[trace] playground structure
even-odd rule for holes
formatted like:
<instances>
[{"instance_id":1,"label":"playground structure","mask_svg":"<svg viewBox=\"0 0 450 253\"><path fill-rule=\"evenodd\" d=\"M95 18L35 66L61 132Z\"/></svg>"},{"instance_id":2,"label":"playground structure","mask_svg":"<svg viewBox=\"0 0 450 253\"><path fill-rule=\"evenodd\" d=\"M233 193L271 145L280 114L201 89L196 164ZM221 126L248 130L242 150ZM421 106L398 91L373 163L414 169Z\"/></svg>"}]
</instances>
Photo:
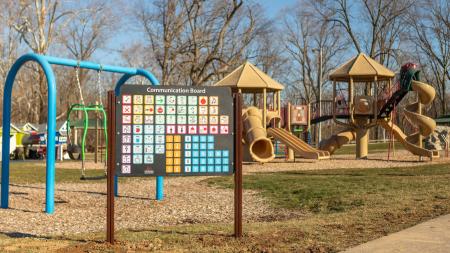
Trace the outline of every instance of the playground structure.
<instances>
[{"instance_id":1,"label":"playground structure","mask_svg":"<svg viewBox=\"0 0 450 253\"><path fill-rule=\"evenodd\" d=\"M54 213L55 169L55 152L56 122L56 98L57 94L56 87L56 79L53 71L51 65L57 65L81 68L107 72L119 73L123 74L116 84L115 89L116 96L120 91L120 87L131 78L135 76L141 76L150 81L152 85L160 85L155 77L146 70L106 65L102 65L90 62L73 60L29 53L22 56L16 60L9 71L5 82L3 98L3 117L2 140L2 161L1 184L1 208L8 208L9 204L9 182L10 162L9 155L10 151L11 115L11 104L12 90L17 73L24 64L30 61L33 61L40 65L46 77L48 89L48 101L47 109L48 113L47 128L46 167L46 202L45 209L46 213L50 214ZM163 177L156 177L156 199L160 201L163 197ZM115 178L114 191L117 196L118 189L117 176Z\"/></svg>"},{"instance_id":2,"label":"playground structure","mask_svg":"<svg viewBox=\"0 0 450 253\"><path fill-rule=\"evenodd\" d=\"M328 152L315 149L289 131L281 127L281 92L285 87L247 61L214 85L221 87L230 87L234 93L239 93L248 95L252 95L252 103L243 109L244 137L243 141L244 147L244 160L261 162L263 163L272 161L275 158L274 147L272 140L281 142L289 148L290 152L307 159L326 159L330 157Z\"/></svg>"},{"instance_id":3,"label":"playground structure","mask_svg":"<svg viewBox=\"0 0 450 253\"><path fill-rule=\"evenodd\" d=\"M415 155L432 159L439 156L438 152L422 148L422 138L431 134L436 126L434 120L422 114L423 107L428 105L434 100L435 90L429 85L419 81L419 72L416 65L410 64L403 66L400 75L400 84L393 94L384 94L388 101L378 99L381 86L387 87L388 92L392 90L392 81L395 75L392 71L386 68L364 54L360 54L337 68L330 76L333 83L333 101L331 101L331 112L319 115L313 119L314 123L331 119L337 124L345 127L346 129L321 142L320 149L332 153L343 145L353 140L356 140L356 159L366 159L368 155L368 145L369 141L368 130L373 127L380 125L396 137L406 149ZM392 120L391 113L409 91L417 92L418 100L404 108L405 115L412 125L419 125L419 131L408 137ZM338 83L347 83L347 89L338 89L342 94L337 95ZM383 105L379 111L379 103ZM347 96L347 101L341 100Z\"/></svg>"}]
</instances>

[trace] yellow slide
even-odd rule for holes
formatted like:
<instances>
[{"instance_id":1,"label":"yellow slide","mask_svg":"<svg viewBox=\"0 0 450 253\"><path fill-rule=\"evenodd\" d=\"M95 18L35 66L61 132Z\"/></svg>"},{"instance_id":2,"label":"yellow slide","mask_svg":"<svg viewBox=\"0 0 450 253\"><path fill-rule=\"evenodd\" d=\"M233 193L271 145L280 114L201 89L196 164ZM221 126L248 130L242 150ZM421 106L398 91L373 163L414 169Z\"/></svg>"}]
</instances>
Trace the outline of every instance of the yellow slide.
<instances>
[{"instance_id":1,"label":"yellow slide","mask_svg":"<svg viewBox=\"0 0 450 253\"><path fill-rule=\"evenodd\" d=\"M243 111L243 120L245 147L252 159L252 160L265 163L265 162L269 162L275 158L274 149L271 140L267 137L267 133L264 127L263 127L261 111L255 107L250 107Z\"/></svg>"},{"instance_id":2,"label":"yellow slide","mask_svg":"<svg viewBox=\"0 0 450 253\"><path fill-rule=\"evenodd\" d=\"M420 147L408 141L408 137L398 126L394 124L390 121L389 122L384 120L382 121L381 122L381 126L387 130L385 131L390 131L392 130L397 140L399 140L402 144L406 150L407 150L413 154L419 156L429 157L431 159L435 157L439 157L439 155L438 151L428 150Z\"/></svg>"},{"instance_id":3,"label":"yellow slide","mask_svg":"<svg viewBox=\"0 0 450 253\"><path fill-rule=\"evenodd\" d=\"M419 131L408 136L397 126L390 121L384 120L380 120L382 126L388 131L392 130L395 136L403 145L407 150L416 155L421 156L428 157L431 159L435 157L439 157L439 152L434 150L428 150L416 145L420 136L429 136L434 130L436 126L436 122L431 118L417 112L419 107L422 105L430 105L434 99L435 95L435 89L428 84L412 80L412 90L417 92L418 96L418 101L414 103L407 105L404 110L405 115L412 124L418 125Z\"/></svg>"},{"instance_id":4,"label":"yellow slide","mask_svg":"<svg viewBox=\"0 0 450 253\"><path fill-rule=\"evenodd\" d=\"M343 145L355 139L356 135L356 133L355 132L350 130L346 130L330 137L330 138L320 143L320 148L321 150L325 150L332 154Z\"/></svg>"},{"instance_id":5,"label":"yellow slide","mask_svg":"<svg viewBox=\"0 0 450 253\"><path fill-rule=\"evenodd\" d=\"M312 147L286 130L281 128L267 128L267 133L275 139L283 143L295 151L295 153L304 158L311 159L330 159L330 154L326 151L318 150Z\"/></svg>"}]
</instances>

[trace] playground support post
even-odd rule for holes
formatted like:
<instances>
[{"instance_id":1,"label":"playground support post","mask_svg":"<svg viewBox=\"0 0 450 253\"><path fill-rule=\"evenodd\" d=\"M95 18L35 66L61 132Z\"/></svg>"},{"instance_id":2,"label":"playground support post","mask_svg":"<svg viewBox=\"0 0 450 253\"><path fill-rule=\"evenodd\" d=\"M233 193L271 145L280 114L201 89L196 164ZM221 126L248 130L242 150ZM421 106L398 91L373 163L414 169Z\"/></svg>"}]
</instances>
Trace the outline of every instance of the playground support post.
<instances>
[{"instance_id":1,"label":"playground support post","mask_svg":"<svg viewBox=\"0 0 450 253\"><path fill-rule=\"evenodd\" d=\"M242 162L242 147L241 143L242 139L242 110L242 93L236 93L234 99L235 121L235 144L234 165L235 169L234 176L235 189L234 196L234 237L238 238L242 237L243 232L242 225Z\"/></svg>"},{"instance_id":2,"label":"playground support post","mask_svg":"<svg viewBox=\"0 0 450 253\"><path fill-rule=\"evenodd\" d=\"M356 130L356 159L367 159L368 155L368 150L369 136L368 129L364 127L357 127ZM368 119L357 119L356 123L361 126L363 126L367 123Z\"/></svg>"},{"instance_id":3,"label":"playground support post","mask_svg":"<svg viewBox=\"0 0 450 253\"><path fill-rule=\"evenodd\" d=\"M287 129L290 133L291 131L291 104L289 101L287 105L286 121L285 126L286 124L286 131ZM287 153L286 160L291 161L291 160L295 160L295 155L294 150L288 147L287 148Z\"/></svg>"},{"instance_id":4,"label":"playground support post","mask_svg":"<svg viewBox=\"0 0 450 253\"><path fill-rule=\"evenodd\" d=\"M164 197L163 192L163 177L161 176L157 176L156 179L156 200L163 200Z\"/></svg>"},{"instance_id":5,"label":"playground support post","mask_svg":"<svg viewBox=\"0 0 450 253\"><path fill-rule=\"evenodd\" d=\"M281 117L281 91L278 91L277 94L277 109ZM278 123L277 127L280 128L281 128L281 119Z\"/></svg>"},{"instance_id":6,"label":"playground support post","mask_svg":"<svg viewBox=\"0 0 450 253\"><path fill-rule=\"evenodd\" d=\"M313 51L318 52L318 75L317 79L318 91L318 95L319 99L318 104L318 116L320 119L322 109L321 107L322 93L321 88L322 90L321 84L322 86L322 62L323 52L322 47L317 48L313 49ZM319 146L321 139L321 122L318 122L317 125L317 136L316 147L319 148Z\"/></svg>"},{"instance_id":7,"label":"playground support post","mask_svg":"<svg viewBox=\"0 0 450 253\"><path fill-rule=\"evenodd\" d=\"M263 118L262 120L264 131L267 127L267 121L266 123L267 117L267 91L265 87L263 90L263 106L262 110L263 108L262 117Z\"/></svg>"},{"instance_id":8,"label":"playground support post","mask_svg":"<svg viewBox=\"0 0 450 253\"><path fill-rule=\"evenodd\" d=\"M48 214L52 214L54 211L54 191L55 169L55 150L56 116L56 82L54 74L50 64L44 56L33 54L28 54L19 58L12 66L8 74L5 82L3 100L3 122L2 145L2 166L1 189L1 208L8 208L9 204L9 167L10 163L9 158L10 146L10 140L11 102L13 84L16 76L21 67L28 61L36 61L42 68L46 77L48 89L48 108L47 131L47 144L46 167L46 203L45 210Z\"/></svg>"},{"instance_id":9,"label":"playground support post","mask_svg":"<svg viewBox=\"0 0 450 253\"><path fill-rule=\"evenodd\" d=\"M18 58L9 71L5 82L3 98L3 114L2 153L1 190L1 208L8 208L9 204L9 182L10 160L9 162L10 142L11 104L12 89L16 75L22 66L29 61L33 61L39 64L42 68L46 77L48 89L48 98L47 141L46 172L46 204L45 209L46 213L51 214L54 212L54 198L55 176L55 145L56 123L56 98L57 94L55 77L51 65L57 65L73 67L110 72L124 74L116 85L116 91L130 78L137 75L142 76L149 80L154 86L159 84L156 78L146 70L106 65L102 65L90 62L82 61L46 56L33 53L29 53Z\"/></svg>"}]
</instances>

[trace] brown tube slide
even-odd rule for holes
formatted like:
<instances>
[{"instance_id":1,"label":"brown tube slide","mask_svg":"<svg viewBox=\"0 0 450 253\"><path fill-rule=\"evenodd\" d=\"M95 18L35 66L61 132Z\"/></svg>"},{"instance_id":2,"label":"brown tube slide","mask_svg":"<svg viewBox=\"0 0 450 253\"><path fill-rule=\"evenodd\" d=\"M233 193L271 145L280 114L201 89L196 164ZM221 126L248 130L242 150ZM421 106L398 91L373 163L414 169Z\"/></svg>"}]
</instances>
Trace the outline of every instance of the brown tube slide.
<instances>
[{"instance_id":1,"label":"brown tube slide","mask_svg":"<svg viewBox=\"0 0 450 253\"><path fill-rule=\"evenodd\" d=\"M321 150L325 150L332 154L343 145L355 139L355 132L350 130L346 130L330 137L330 138L320 143L320 148Z\"/></svg>"},{"instance_id":2,"label":"brown tube slide","mask_svg":"<svg viewBox=\"0 0 450 253\"><path fill-rule=\"evenodd\" d=\"M243 115L244 137L245 141L248 145L249 151L251 157L254 161L263 162L263 163L272 161L275 157L274 150L271 140L267 137L267 133L262 123L262 115L259 109L255 107L249 107L248 109L244 110Z\"/></svg>"}]
</instances>

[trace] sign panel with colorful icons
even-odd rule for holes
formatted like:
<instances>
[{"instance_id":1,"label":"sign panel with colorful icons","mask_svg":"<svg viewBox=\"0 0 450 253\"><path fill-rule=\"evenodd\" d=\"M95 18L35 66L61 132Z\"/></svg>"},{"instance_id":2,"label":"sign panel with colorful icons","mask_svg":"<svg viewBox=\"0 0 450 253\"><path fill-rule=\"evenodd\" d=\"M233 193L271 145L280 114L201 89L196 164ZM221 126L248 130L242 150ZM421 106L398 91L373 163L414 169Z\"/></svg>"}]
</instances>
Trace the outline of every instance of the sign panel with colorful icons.
<instances>
[{"instance_id":1,"label":"sign panel with colorful icons","mask_svg":"<svg viewBox=\"0 0 450 253\"><path fill-rule=\"evenodd\" d=\"M234 122L233 117L233 101L231 89L221 87L196 87L123 85L116 103L116 135L116 169L116 176L157 176L180 175L220 175L233 173L234 140L233 133Z\"/></svg>"}]
</instances>

